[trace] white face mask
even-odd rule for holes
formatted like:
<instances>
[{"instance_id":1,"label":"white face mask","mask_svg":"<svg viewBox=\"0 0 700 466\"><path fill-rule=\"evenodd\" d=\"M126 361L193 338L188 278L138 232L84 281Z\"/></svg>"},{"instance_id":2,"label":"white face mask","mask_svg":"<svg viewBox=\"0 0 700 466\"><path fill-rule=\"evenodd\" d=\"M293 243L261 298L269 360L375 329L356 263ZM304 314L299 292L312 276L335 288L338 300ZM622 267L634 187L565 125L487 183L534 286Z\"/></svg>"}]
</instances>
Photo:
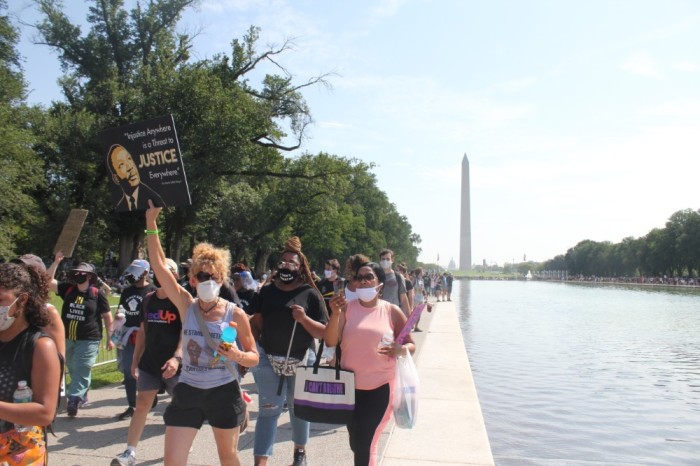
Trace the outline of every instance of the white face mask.
<instances>
[{"instance_id":1,"label":"white face mask","mask_svg":"<svg viewBox=\"0 0 700 466\"><path fill-rule=\"evenodd\" d=\"M10 308L16 303L18 298L16 298L10 305L6 306L0 306L0 331L3 331L9 328L15 321L15 317L10 317L9 312Z\"/></svg>"},{"instance_id":2,"label":"white face mask","mask_svg":"<svg viewBox=\"0 0 700 466\"><path fill-rule=\"evenodd\" d=\"M372 287L370 288L357 288L356 291L358 298L361 302L370 302L377 297L378 291L376 287Z\"/></svg>"},{"instance_id":3,"label":"white face mask","mask_svg":"<svg viewBox=\"0 0 700 466\"><path fill-rule=\"evenodd\" d=\"M345 290L345 297L346 301L358 300L358 295L357 291L350 290L350 289L346 287Z\"/></svg>"},{"instance_id":4,"label":"white face mask","mask_svg":"<svg viewBox=\"0 0 700 466\"><path fill-rule=\"evenodd\" d=\"M333 277L334 271L332 270L324 270L324 274L325 278L329 279Z\"/></svg>"},{"instance_id":5,"label":"white face mask","mask_svg":"<svg viewBox=\"0 0 700 466\"><path fill-rule=\"evenodd\" d=\"M381 267L385 270L390 270L393 263L391 260L388 260L384 259L386 260L381 260L380 263Z\"/></svg>"},{"instance_id":6,"label":"white face mask","mask_svg":"<svg viewBox=\"0 0 700 466\"><path fill-rule=\"evenodd\" d=\"M200 282L197 286L197 295L199 299L205 302L210 302L215 300L219 295L220 285L216 281L212 280L206 280L208 281Z\"/></svg>"}]
</instances>

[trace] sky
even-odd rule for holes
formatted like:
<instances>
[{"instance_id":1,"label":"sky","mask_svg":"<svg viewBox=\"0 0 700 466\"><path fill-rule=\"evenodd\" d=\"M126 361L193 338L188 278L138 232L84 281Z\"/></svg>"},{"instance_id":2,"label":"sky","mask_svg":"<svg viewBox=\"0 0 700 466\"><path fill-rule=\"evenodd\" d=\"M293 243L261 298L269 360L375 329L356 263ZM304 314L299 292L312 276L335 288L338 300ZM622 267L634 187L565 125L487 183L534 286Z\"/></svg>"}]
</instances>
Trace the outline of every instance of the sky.
<instances>
[{"instance_id":1,"label":"sky","mask_svg":"<svg viewBox=\"0 0 700 466\"><path fill-rule=\"evenodd\" d=\"M700 2L673 0L568 1L564 0L359 0L340 2L313 0L205 0L185 14L177 30L197 34L192 57L199 60L231 52L230 41L241 37L252 24L261 28L259 46L277 46L292 38L295 49L277 58L299 81L328 72L332 89L317 87L303 91L315 121L302 148L289 156L322 151L374 164L378 185L422 239L419 260L447 266L452 258L459 267L461 161L466 153L470 163L472 264L498 264L549 260L584 240L619 242L626 237L642 237L655 228L662 228L675 211L698 208L697 182L700 159ZM57 55L45 46L34 44L35 32L24 26L19 50L30 92L28 102L45 105L62 98L56 80L60 73ZM11 1L10 14L29 24L38 17L29 0ZM84 21L87 6L71 0L66 12L75 23ZM258 77L274 68L262 68Z\"/></svg>"}]
</instances>

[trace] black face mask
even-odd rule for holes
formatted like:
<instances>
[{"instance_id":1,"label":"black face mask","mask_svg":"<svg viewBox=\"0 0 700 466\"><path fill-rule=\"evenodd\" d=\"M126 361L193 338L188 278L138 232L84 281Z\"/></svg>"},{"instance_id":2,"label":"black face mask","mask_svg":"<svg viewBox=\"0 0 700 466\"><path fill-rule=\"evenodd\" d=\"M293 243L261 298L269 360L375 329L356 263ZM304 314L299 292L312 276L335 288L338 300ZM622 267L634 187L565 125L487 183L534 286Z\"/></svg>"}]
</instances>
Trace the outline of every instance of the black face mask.
<instances>
[{"instance_id":1,"label":"black face mask","mask_svg":"<svg viewBox=\"0 0 700 466\"><path fill-rule=\"evenodd\" d=\"M124 277L125 282L129 285L133 285L137 280L132 274L126 274Z\"/></svg>"},{"instance_id":2,"label":"black face mask","mask_svg":"<svg viewBox=\"0 0 700 466\"><path fill-rule=\"evenodd\" d=\"M292 270L283 268L278 270L277 278L284 284L288 284L292 282L298 278L300 274L299 270Z\"/></svg>"},{"instance_id":3,"label":"black face mask","mask_svg":"<svg viewBox=\"0 0 700 466\"><path fill-rule=\"evenodd\" d=\"M89 277L86 275L73 275L72 280L75 284L80 285L84 283L88 280Z\"/></svg>"}]
</instances>

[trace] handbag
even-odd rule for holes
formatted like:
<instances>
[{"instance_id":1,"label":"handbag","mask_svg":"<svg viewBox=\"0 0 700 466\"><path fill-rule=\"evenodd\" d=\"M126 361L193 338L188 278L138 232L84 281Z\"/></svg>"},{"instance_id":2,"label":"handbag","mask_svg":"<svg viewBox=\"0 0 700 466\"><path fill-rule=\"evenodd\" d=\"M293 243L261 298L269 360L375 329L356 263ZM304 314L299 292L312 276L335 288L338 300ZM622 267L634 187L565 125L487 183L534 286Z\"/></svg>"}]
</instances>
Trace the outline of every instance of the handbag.
<instances>
[{"instance_id":1,"label":"handbag","mask_svg":"<svg viewBox=\"0 0 700 466\"><path fill-rule=\"evenodd\" d=\"M335 367L325 366L320 366L324 343L322 339L317 352L315 363L311 366L301 366L297 368L294 393L294 410L295 416L306 421L333 424L347 424L350 420L354 411L355 403L355 386L354 373L340 368L340 345L336 345L336 358Z\"/></svg>"},{"instance_id":2,"label":"handbag","mask_svg":"<svg viewBox=\"0 0 700 466\"><path fill-rule=\"evenodd\" d=\"M279 376L291 376L295 375L298 366L302 364L303 360L301 359L276 355L266 354L267 357L272 367L275 374Z\"/></svg>"},{"instance_id":3,"label":"handbag","mask_svg":"<svg viewBox=\"0 0 700 466\"><path fill-rule=\"evenodd\" d=\"M396 372L393 395L393 412L396 425L401 428L410 429L414 427L417 417L418 400L419 380L416 368L410 352L407 352L406 356L400 356L396 362Z\"/></svg>"}]
</instances>

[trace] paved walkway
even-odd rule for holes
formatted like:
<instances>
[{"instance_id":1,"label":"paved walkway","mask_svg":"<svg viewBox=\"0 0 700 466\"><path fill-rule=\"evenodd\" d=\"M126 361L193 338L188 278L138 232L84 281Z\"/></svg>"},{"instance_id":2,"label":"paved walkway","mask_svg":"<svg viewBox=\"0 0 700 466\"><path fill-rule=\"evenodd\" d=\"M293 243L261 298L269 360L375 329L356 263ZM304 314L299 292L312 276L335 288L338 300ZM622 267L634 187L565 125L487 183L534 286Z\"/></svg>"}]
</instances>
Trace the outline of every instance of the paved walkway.
<instances>
[{"instance_id":1,"label":"paved walkway","mask_svg":"<svg viewBox=\"0 0 700 466\"><path fill-rule=\"evenodd\" d=\"M420 326L426 331L414 334L418 348L417 363L421 386L418 424L411 430L397 429L391 424L382 435L380 450L383 454L382 466L490 465L494 464L454 305L450 302L439 302L432 313L425 313ZM49 437L49 465L108 465L113 457L124 450L129 421L117 421L116 416L126 408L123 386L115 385L90 391L90 404L82 409L73 420L60 412L55 423L56 437ZM307 452L308 466L353 465L346 428L312 423ZM159 404L151 413L137 451L137 462L141 465L162 465L164 432L162 416L170 397L161 394ZM219 464L211 428L204 426L198 433L187 463L194 466ZM257 406L257 395L252 375L248 374L243 380L243 386L252 396L250 427L239 440L239 457L243 466L253 466L252 450ZM288 466L292 461L291 427L286 413L280 418L275 451L268 464L272 466Z\"/></svg>"}]
</instances>

